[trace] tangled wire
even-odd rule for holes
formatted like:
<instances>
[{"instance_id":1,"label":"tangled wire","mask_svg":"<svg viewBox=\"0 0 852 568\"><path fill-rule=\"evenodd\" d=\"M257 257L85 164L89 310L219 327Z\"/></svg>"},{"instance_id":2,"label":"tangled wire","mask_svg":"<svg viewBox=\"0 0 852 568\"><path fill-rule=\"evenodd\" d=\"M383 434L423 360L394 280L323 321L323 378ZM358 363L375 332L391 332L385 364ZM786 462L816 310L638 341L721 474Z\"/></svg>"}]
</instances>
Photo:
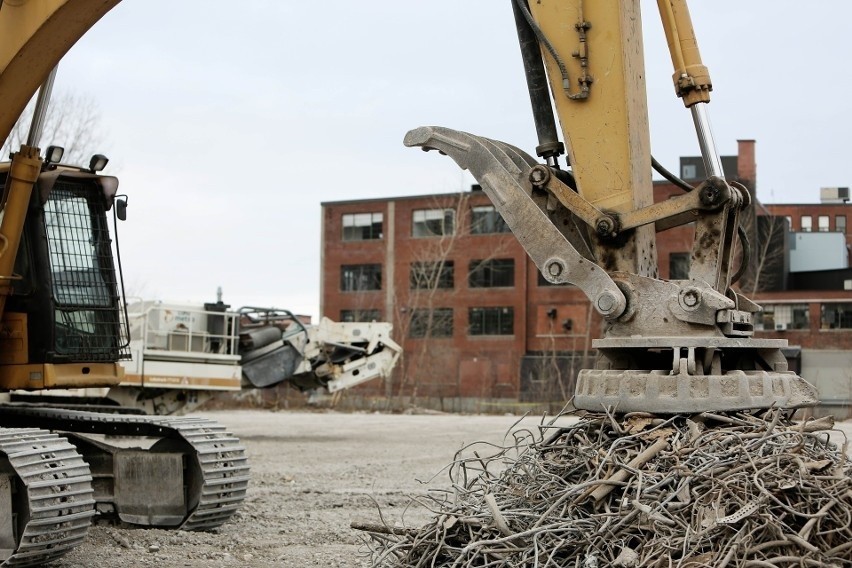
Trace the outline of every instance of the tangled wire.
<instances>
[{"instance_id":1,"label":"tangled wire","mask_svg":"<svg viewBox=\"0 0 852 568\"><path fill-rule=\"evenodd\" d=\"M758 415L741 413L662 417L647 415L588 415L569 427L558 427L558 419L533 431L516 431L513 443L488 455L459 453L449 469L452 490L417 499L434 513L433 522L416 529L353 522L353 527L365 531L374 567L596 567L765 568L798 567L852 567L852 463L846 453L846 444L839 448L829 440L830 418L793 423L788 414L772 410Z\"/></svg>"}]
</instances>

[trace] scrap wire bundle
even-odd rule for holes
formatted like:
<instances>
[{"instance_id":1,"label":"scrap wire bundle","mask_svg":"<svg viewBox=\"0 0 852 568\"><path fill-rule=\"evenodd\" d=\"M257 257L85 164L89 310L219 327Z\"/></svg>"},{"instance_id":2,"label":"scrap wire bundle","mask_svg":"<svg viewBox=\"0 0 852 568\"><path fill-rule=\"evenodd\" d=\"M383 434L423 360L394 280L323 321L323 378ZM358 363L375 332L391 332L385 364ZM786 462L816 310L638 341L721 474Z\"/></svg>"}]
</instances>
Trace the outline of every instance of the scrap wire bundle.
<instances>
[{"instance_id":1,"label":"scrap wire bundle","mask_svg":"<svg viewBox=\"0 0 852 568\"><path fill-rule=\"evenodd\" d=\"M453 490L441 496L419 499L436 514L433 522L418 529L352 524L368 533L373 566L396 567L469 566L610 567L852 567L852 463L843 449L829 442L830 418L796 423L779 411L758 415L742 414L679 416L664 419L649 415L589 415L569 428L542 427L540 433L515 434L515 444L484 457L477 452L471 457L458 456L449 469Z\"/></svg>"}]
</instances>

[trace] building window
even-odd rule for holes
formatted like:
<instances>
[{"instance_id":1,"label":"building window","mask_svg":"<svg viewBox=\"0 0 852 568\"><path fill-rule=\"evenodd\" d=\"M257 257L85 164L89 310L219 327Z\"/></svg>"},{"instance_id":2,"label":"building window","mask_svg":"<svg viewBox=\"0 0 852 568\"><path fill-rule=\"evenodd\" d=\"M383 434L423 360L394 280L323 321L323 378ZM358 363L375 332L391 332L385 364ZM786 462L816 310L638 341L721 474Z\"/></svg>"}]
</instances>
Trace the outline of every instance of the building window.
<instances>
[{"instance_id":1,"label":"building window","mask_svg":"<svg viewBox=\"0 0 852 568\"><path fill-rule=\"evenodd\" d=\"M414 210L412 216L412 237L429 237L455 234L455 210L449 209L442 209Z\"/></svg>"},{"instance_id":2,"label":"building window","mask_svg":"<svg viewBox=\"0 0 852 568\"><path fill-rule=\"evenodd\" d=\"M514 311L512 307L478 307L476 308L469 308L469 334L473 336L490 335L513 335L513 327Z\"/></svg>"},{"instance_id":3,"label":"building window","mask_svg":"<svg viewBox=\"0 0 852 568\"><path fill-rule=\"evenodd\" d=\"M340 322L375 322L380 321L381 317L380 309L354 309L352 310L341 310L340 315Z\"/></svg>"},{"instance_id":4,"label":"building window","mask_svg":"<svg viewBox=\"0 0 852 568\"><path fill-rule=\"evenodd\" d=\"M511 230L503 218L494 206L489 205L487 206L476 206L471 208L471 225L470 230L471 234L509 233Z\"/></svg>"},{"instance_id":5,"label":"building window","mask_svg":"<svg viewBox=\"0 0 852 568\"><path fill-rule=\"evenodd\" d=\"M452 337L453 333L453 312L452 308L438 308L434 309L415 309L412 311L408 337L415 338L443 338Z\"/></svg>"},{"instance_id":6,"label":"building window","mask_svg":"<svg viewBox=\"0 0 852 568\"><path fill-rule=\"evenodd\" d=\"M670 253L669 264L669 280L685 280L689 278L690 260L691 254L687 252L677 252L675 253Z\"/></svg>"},{"instance_id":7,"label":"building window","mask_svg":"<svg viewBox=\"0 0 852 568\"><path fill-rule=\"evenodd\" d=\"M697 167L693 164L681 164L681 178L691 180L697 179Z\"/></svg>"},{"instance_id":8,"label":"building window","mask_svg":"<svg viewBox=\"0 0 852 568\"><path fill-rule=\"evenodd\" d=\"M469 265L468 284L470 288L505 287L510 287L514 286L514 259L491 259L489 260L472 260Z\"/></svg>"},{"instance_id":9,"label":"building window","mask_svg":"<svg viewBox=\"0 0 852 568\"><path fill-rule=\"evenodd\" d=\"M774 331L793 330L806 330L810 328L809 313L809 304L768 304L763 306L763 310L755 315L754 324L756 330Z\"/></svg>"},{"instance_id":10,"label":"building window","mask_svg":"<svg viewBox=\"0 0 852 568\"><path fill-rule=\"evenodd\" d=\"M821 305L821 329L852 329L852 303L827 303Z\"/></svg>"},{"instance_id":11,"label":"building window","mask_svg":"<svg viewBox=\"0 0 852 568\"><path fill-rule=\"evenodd\" d=\"M819 215L818 218L818 232L829 232L829 215Z\"/></svg>"},{"instance_id":12,"label":"building window","mask_svg":"<svg viewBox=\"0 0 852 568\"><path fill-rule=\"evenodd\" d=\"M379 212L375 213L368 213L346 214L342 214L342 237L344 241L357 241L381 239L383 235L383 214Z\"/></svg>"},{"instance_id":13,"label":"building window","mask_svg":"<svg viewBox=\"0 0 852 568\"><path fill-rule=\"evenodd\" d=\"M790 216L786 216L784 217L787 223L787 229L788 231L792 231L793 223L792 217Z\"/></svg>"},{"instance_id":14,"label":"building window","mask_svg":"<svg viewBox=\"0 0 852 568\"><path fill-rule=\"evenodd\" d=\"M382 264L363 264L361 265L343 265L341 268L341 291L356 291L377 290L381 290L382 270Z\"/></svg>"},{"instance_id":15,"label":"building window","mask_svg":"<svg viewBox=\"0 0 852 568\"><path fill-rule=\"evenodd\" d=\"M835 215L835 231L840 232L846 234L846 215Z\"/></svg>"},{"instance_id":16,"label":"building window","mask_svg":"<svg viewBox=\"0 0 852 568\"><path fill-rule=\"evenodd\" d=\"M812 217L808 215L803 215L801 218L801 232L812 232Z\"/></svg>"},{"instance_id":17,"label":"building window","mask_svg":"<svg viewBox=\"0 0 852 568\"><path fill-rule=\"evenodd\" d=\"M454 286L454 261L448 261L420 262L415 262L410 265L410 286L411 290L420 289L432 290L437 289L452 289Z\"/></svg>"}]
</instances>

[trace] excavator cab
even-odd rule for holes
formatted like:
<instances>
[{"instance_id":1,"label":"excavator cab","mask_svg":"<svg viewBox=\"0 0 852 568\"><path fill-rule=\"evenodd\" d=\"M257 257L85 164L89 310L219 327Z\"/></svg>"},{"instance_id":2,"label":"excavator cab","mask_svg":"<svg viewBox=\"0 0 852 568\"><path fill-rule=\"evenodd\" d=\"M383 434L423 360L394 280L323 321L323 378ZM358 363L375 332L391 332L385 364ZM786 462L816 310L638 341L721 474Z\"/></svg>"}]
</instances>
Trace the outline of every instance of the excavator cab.
<instances>
[{"instance_id":1,"label":"excavator cab","mask_svg":"<svg viewBox=\"0 0 852 568\"><path fill-rule=\"evenodd\" d=\"M3 332L0 338L0 360L3 364L0 385L4 389L39 389L53 386L72 387L106 386L117 383L122 378L118 361L129 357L126 315L120 307L119 294L121 279L114 262L107 213L113 205L118 184L117 178L98 174L94 171L47 162L42 168L30 196L3 317ZM8 189L9 163L0 166L0 182Z\"/></svg>"}]
</instances>

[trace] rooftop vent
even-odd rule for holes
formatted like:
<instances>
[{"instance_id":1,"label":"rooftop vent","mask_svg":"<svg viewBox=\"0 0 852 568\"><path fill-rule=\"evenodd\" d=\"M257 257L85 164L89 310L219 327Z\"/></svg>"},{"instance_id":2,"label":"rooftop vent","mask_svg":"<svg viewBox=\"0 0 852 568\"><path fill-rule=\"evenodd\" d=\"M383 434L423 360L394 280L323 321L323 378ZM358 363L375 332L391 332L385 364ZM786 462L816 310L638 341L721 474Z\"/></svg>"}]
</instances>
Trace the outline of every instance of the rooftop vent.
<instances>
[{"instance_id":1,"label":"rooftop vent","mask_svg":"<svg viewBox=\"0 0 852 568\"><path fill-rule=\"evenodd\" d=\"M820 197L821 203L831 204L834 203L844 203L849 201L850 197L849 187L822 187L820 190Z\"/></svg>"}]
</instances>

